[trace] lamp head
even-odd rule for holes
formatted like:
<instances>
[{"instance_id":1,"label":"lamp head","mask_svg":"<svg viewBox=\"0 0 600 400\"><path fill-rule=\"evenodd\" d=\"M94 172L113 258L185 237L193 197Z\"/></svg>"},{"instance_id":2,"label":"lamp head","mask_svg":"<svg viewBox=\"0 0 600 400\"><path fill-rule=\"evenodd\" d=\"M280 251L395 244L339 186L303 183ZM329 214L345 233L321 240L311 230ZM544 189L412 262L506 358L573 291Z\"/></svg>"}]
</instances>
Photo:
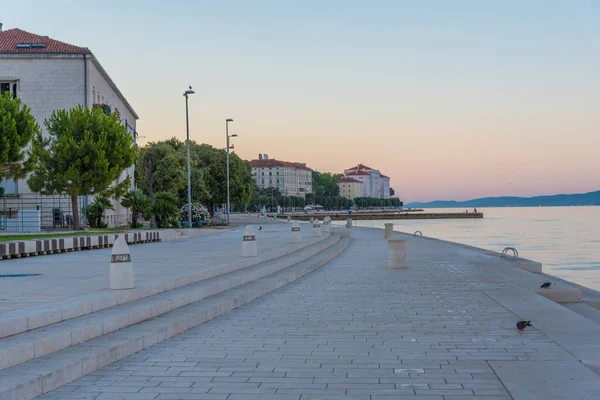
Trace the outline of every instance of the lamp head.
<instances>
[{"instance_id":1,"label":"lamp head","mask_svg":"<svg viewBox=\"0 0 600 400\"><path fill-rule=\"evenodd\" d=\"M233 134L229 137L238 137L238 134Z\"/></svg>"},{"instance_id":2,"label":"lamp head","mask_svg":"<svg viewBox=\"0 0 600 400\"><path fill-rule=\"evenodd\" d=\"M225 122L233 122L233 119L229 118L225 120L227 121Z\"/></svg>"},{"instance_id":3,"label":"lamp head","mask_svg":"<svg viewBox=\"0 0 600 400\"><path fill-rule=\"evenodd\" d=\"M191 87L190 85L190 89L185 91L183 95L187 97L189 95L195 94L195 93L192 89L191 91Z\"/></svg>"}]
</instances>

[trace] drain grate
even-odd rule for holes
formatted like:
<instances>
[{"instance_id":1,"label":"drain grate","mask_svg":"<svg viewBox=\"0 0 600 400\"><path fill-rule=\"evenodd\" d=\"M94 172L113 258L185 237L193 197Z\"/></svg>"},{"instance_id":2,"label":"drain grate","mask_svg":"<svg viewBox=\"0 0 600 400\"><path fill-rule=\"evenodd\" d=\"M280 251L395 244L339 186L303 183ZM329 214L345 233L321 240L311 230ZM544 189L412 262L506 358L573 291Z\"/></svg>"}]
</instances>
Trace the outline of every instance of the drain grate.
<instances>
[{"instance_id":1,"label":"drain grate","mask_svg":"<svg viewBox=\"0 0 600 400\"><path fill-rule=\"evenodd\" d=\"M25 277L40 276L43 274L0 274L0 278L12 278Z\"/></svg>"}]
</instances>

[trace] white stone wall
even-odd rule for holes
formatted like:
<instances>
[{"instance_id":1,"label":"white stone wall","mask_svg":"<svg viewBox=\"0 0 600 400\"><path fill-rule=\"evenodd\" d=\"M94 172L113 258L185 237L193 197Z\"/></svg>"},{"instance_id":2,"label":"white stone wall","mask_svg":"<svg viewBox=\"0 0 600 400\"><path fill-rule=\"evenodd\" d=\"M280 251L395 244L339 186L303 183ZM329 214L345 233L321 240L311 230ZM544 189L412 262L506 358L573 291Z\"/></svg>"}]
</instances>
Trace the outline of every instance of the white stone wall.
<instances>
[{"instance_id":1,"label":"white stone wall","mask_svg":"<svg viewBox=\"0 0 600 400\"><path fill-rule=\"evenodd\" d=\"M131 133L132 137L136 127L136 119L132 112L102 73L100 67L90 59L88 61L88 104L91 108L95 104L108 104L113 112L118 109L122 123L129 126L128 131ZM129 218L129 210L121 206L119 202L113 200L114 211L107 211L106 214L109 225L113 226L117 226L126 224ZM119 181L126 179L127 175L131 176L132 188L134 187L134 165L123 173L119 179Z\"/></svg>"},{"instance_id":2,"label":"white stone wall","mask_svg":"<svg viewBox=\"0 0 600 400\"><path fill-rule=\"evenodd\" d=\"M66 58L49 57L45 58L17 58L5 55L0 55L0 81L11 80L17 80L17 95L31 110L42 130L43 134L48 135L43 121L56 109L70 109L84 102L84 61L82 56L70 56ZM25 180L19 180L17 186L18 193L32 193Z\"/></svg>"},{"instance_id":3,"label":"white stone wall","mask_svg":"<svg viewBox=\"0 0 600 400\"><path fill-rule=\"evenodd\" d=\"M289 196L296 196L305 197L306 193L312 193L312 175L311 171L299 168L281 167L260 167L256 168L252 168L255 177L255 181L258 187L263 188L275 187L279 189L282 194ZM299 191L301 187L304 191ZM279 184L277 181L279 178Z\"/></svg>"}]
</instances>

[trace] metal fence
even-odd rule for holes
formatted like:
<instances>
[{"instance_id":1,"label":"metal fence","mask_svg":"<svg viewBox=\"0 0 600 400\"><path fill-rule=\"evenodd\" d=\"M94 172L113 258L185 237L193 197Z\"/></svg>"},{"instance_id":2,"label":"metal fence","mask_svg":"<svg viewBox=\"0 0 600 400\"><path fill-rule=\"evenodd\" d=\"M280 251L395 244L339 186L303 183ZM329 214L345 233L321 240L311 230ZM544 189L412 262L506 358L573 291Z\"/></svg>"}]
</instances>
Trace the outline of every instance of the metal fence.
<instances>
[{"instance_id":1,"label":"metal fence","mask_svg":"<svg viewBox=\"0 0 600 400\"><path fill-rule=\"evenodd\" d=\"M47 196L36 194L6 194L0 196L0 229L5 232L34 232L64 230L69 230L73 228L73 216L71 198L67 196ZM87 223L84 210L88 202L87 196L79 196L78 201L80 225L85 226Z\"/></svg>"}]
</instances>

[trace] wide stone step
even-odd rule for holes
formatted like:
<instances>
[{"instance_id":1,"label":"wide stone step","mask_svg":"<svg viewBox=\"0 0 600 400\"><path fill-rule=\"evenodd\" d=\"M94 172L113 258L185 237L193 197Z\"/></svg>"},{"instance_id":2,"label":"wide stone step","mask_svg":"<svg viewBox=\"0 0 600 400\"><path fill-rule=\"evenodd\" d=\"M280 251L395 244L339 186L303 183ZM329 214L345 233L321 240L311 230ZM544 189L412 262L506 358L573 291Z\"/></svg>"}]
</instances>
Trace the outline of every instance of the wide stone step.
<instances>
[{"instance_id":1,"label":"wide stone step","mask_svg":"<svg viewBox=\"0 0 600 400\"><path fill-rule=\"evenodd\" d=\"M312 257L279 271L245 284L148 320L48 355L5 370L0 374L0 399L4 400L23 399L27 400L46 393L60 387L128 356L199 325L243 305L311 272L327 263L341 253L349 243L349 239L344 238Z\"/></svg>"},{"instance_id":2,"label":"wide stone step","mask_svg":"<svg viewBox=\"0 0 600 400\"><path fill-rule=\"evenodd\" d=\"M289 255L308 246L313 245L328 237L312 237L305 234L306 239L303 243L292 244L278 251L260 255L252 258L242 258L240 252L240 259L232 263L202 269L196 272L176 273L156 279L141 282L132 289L118 291L107 289L84 295L71 297L48 303L42 307L38 306L30 307L4 313L0 315L0 339L28 331L86 315L151 296L200 281L211 278ZM108 259L107 261L106 273L108 277Z\"/></svg>"},{"instance_id":3,"label":"wide stone step","mask_svg":"<svg viewBox=\"0 0 600 400\"><path fill-rule=\"evenodd\" d=\"M324 240L280 258L201 281L189 285L91 314L5 338L0 340L0 370L14 366L87 341L163 314L274 273L303 261L338 242L340 236L334 235Z\"/></svg>"}]
</instances>

